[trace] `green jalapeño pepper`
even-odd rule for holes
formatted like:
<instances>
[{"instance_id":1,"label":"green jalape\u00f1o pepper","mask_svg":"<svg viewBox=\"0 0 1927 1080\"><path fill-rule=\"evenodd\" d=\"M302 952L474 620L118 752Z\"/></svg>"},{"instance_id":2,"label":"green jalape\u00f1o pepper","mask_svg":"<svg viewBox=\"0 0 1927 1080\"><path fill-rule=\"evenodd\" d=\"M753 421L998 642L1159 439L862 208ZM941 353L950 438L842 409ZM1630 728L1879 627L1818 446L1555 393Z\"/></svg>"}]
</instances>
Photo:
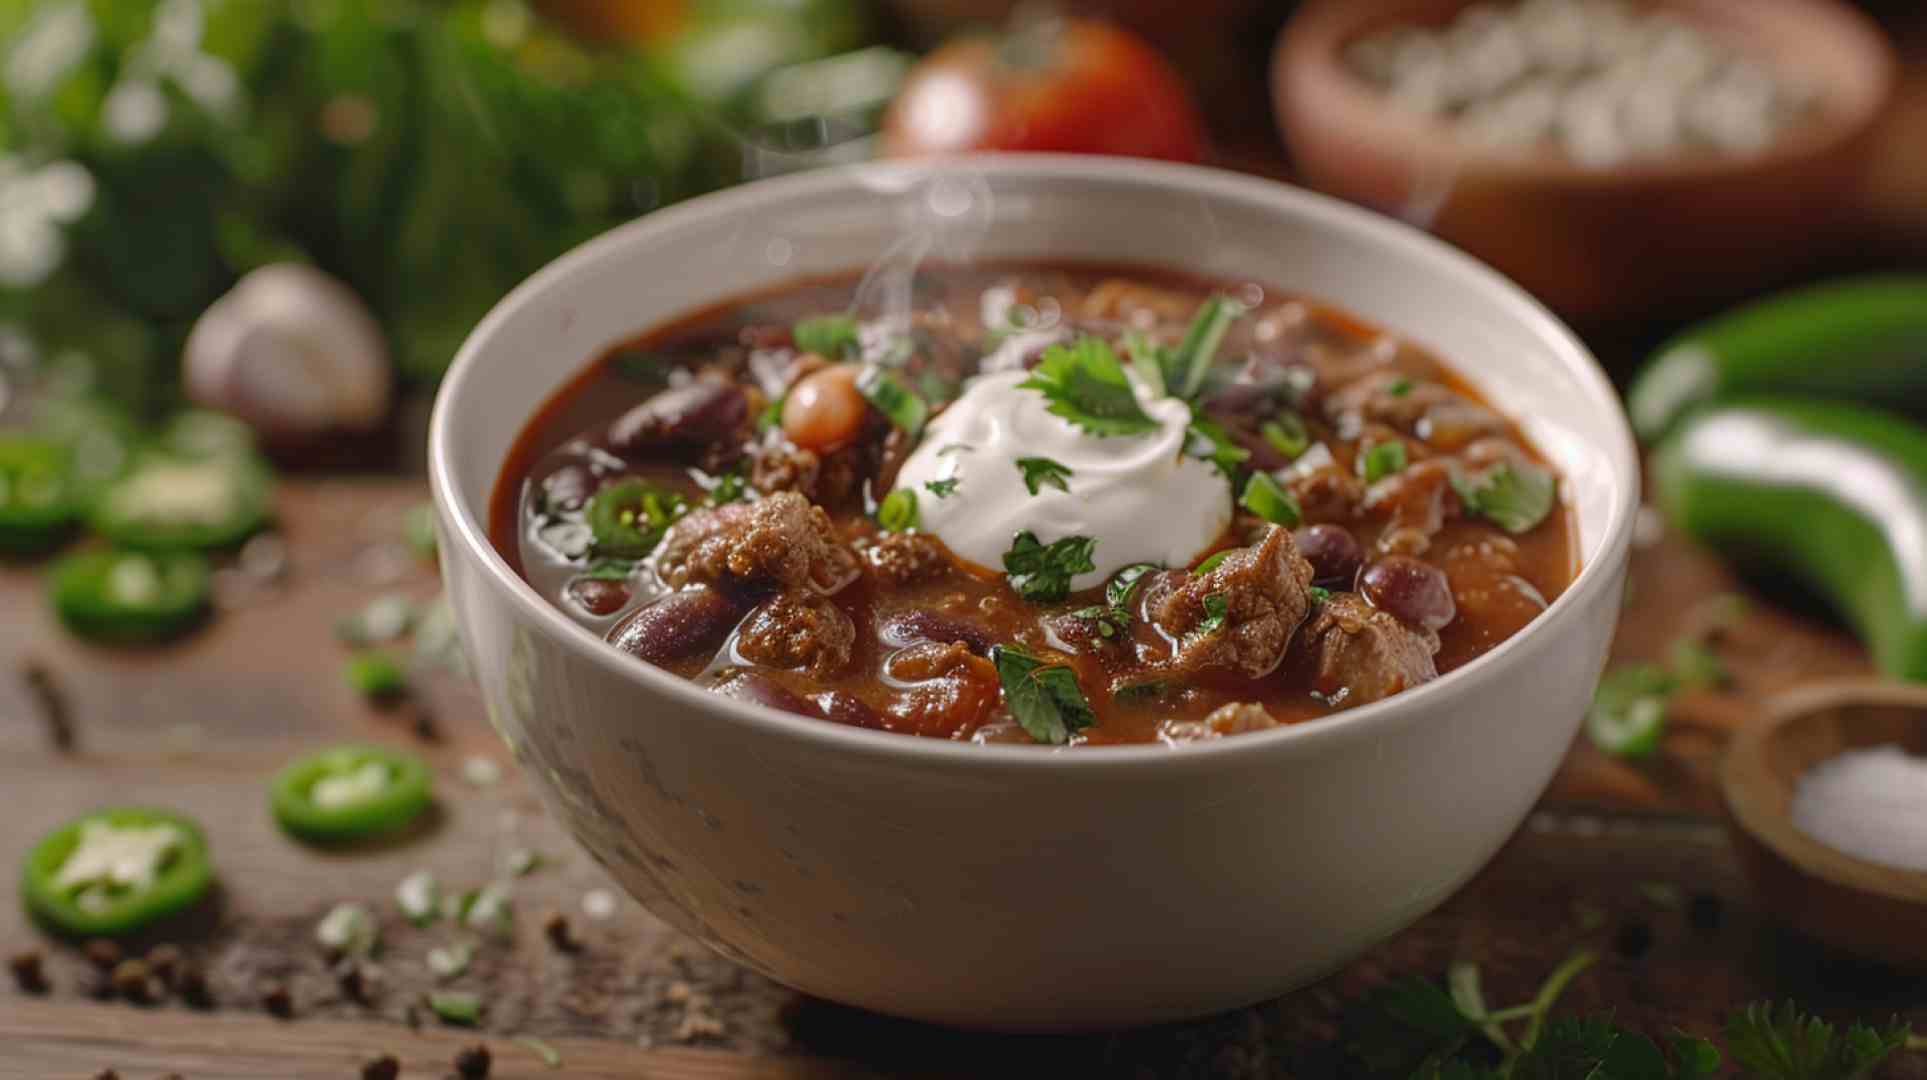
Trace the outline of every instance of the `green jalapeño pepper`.
<instances>
[{"instance_id":1,"label":"green jalape\u00f1o pepper","mask_svg":"<svg viewBox=\"0 0 1927 1080\"><path fill-rule=\"evenodd\" d=\"M346 842L399 829L410 823L430 805L432 780L425 764L413 755L374 746L344 745L303 758L284 768L272 781L269 800L275 818L286 831L302 839L321 843Z\"/></svg>"},{"instance_id":2,"label":"green jalape\u00f1o pepper","mask_svg":"<svg viewBox=\"0 0 1927 1080\"><path fill-rule=\"evenodd\" d=\"M1720 403L1690 414L1655 452L1653 474L1657 497L1670 520L1694 538L1736 558L1793 576L1826 598L1857 631L1882 669L1896 676L1927 681L1927 430L1896 416L1848 404L1755 397Z\"/></svg>"},{"instance_id":3,"label":"green jalape\u00f1o pepper","mask_svg":"<svg viewBox=\"0 0 1927 1080\"><path fill-rule=\"evenodd\" d=\"M80 513L80 500L72 470L69 448L53 441L12 435L0 435L0 553L31 554L50 549L65 537Z\"/></svg>"},{"instance_id":4,"label":"green jalape\u00f1o pepper","mask_svg":"<svg viewBox=\"0 0 1927 1080\"><path fill-rule=\"evenodd\" d=\"M96 811L48 832L28 853L23 865L21 894L29 913L53 930L82 938L132 933L195 904L208 891L213 875L204 837L198 826L184 817L156 809L116 808Z\"/></svg>"},{"instance_id":5,"label":"green jalape\u00f1o pepper","mask_svg":"<svg viewBox=\"0 0 1927 1080\"><path fill-rule=\"evenodd\" d=\"M104 640L132 643L164 640L192 628L205 613L211 595L209 566L205 558L194 552L144 552L97 548L77 552L56 562L50 572L50 594L55 611L68 627L81 635Z\"/></svg>"},{"instance_id":6,"label":"green jalape\u00f1o pepper","mask_svg":"<svg viewBox=\"0 0 1927 1080\"><path fill-rule=\"evenodd\" d=\"M622 558L642 558L651 553L672 525L688 508L687 500L679 493L636 477L629 477L603 488L592 497L586 510L598 555Z\"/></svg>"},{"instance_id":7,"label":"green jalape\u00f1o pepper","mask_svg":"<svg viewBox=\"0 0 1927 1080\"><path fill-rule=\"evenodd\" d=\"M197 457L152 452L142 455L128 473L107 487L91 507L90 524L95 531L124 546L148 549L220 548L240 542L265 524L271 509L271 475L265 464L252 454L213 454Z\"/></svg>"},{"instance_id":8,"label":"green jalape\u00f1o pepper","mask_svg":"<svg viewBox=\"0 0 1927 1080\"><path fill-rule=\"evenodd\" d=\"M1627 396L1628 412L1642 441L1657 442L1686 412L1709 401L1738 394L1782 394L1847 400L1927 414L1927 275L1872 277L1835 282L1786 292L1746 305L1692 328L1662 346L1632 385Z\"/></svg>"}]
</instances>

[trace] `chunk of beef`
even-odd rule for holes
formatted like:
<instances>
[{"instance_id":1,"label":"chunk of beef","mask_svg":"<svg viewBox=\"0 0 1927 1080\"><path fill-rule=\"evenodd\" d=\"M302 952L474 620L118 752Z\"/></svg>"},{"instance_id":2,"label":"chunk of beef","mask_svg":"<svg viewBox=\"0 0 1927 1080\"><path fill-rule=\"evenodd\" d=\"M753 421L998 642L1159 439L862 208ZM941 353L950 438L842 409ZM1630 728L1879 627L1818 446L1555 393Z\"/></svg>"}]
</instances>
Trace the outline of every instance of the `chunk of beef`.
<instances>
[{"instance_id":1,"label":"chunk of beef","mask_svg":"<svg viewBox=\"0 0 1927 1080\"><path fill-rule=\"evenodd\" d=\"M753 504L738 503L693 511L672 526L657 555L657 575L672 589L702 583L775 591L806 589L822 594L834 593L851 582L859 571L854 553L841 543L827 514L796 493L779 493Z\"/></svg>"},{"instance_id":2,"label":"chunk of beef","mask_svg":"<svg viewBox=\"0 0 1927 1080\"><path fill-rule=\"evenodd\" d=\"M1219 707L1201 720L1165 720L1159 725L1158 734L1160 740L1168 744L1176 744L1212 740L1227 736L1276 727L1279 723L1262 706L1252 703L1232 703Z\"/></svg>"},{"instance_id":3,"label":"chunk of beef","mask_svg":"<svg viewBox=\"0 0 1927 1080\"><path fill-rule=\"evenodd\" d=\"M1162 574L1147 588L1144 607L1150 618L1179 643L1172 664L1181 671L1228 670L1256 679L1272 671L1283 657L1294 633L1307 614L1312 567L1299 553L1288 529L1274 527L1259 545L1234 551L1203 576L1180 572ZM1222 603L1222 619L1217 619L1212 610Z\"/></svg>"},{"instance_id":4,"label":"chunk of beef","mask_svg":"<svg viewBox=\"0 0 1927 1080\"><path fill-rule=\"evenodd\" d=\"M1381 553L1420 555L1430 546L1430 541L1459 510L1460 503L1452 488L1452 468L1450 462L1432 459L1417 462L1395 474L1382 479L1367 490L1361 508L1366 515L1384 517L1388 525L1377 541Z\"/></svg>"},{"instance_id":5,"label":"chunk of beef","mask_svg":"<svg viewBox=\"0 0 1927 1080\"><path fill-rule=\"evenodd\" d=\"M1000 700L1000 684L994 666L963 643L941 644L927 643L906 648L892 656L885 669L891 680L908 685L887 708L893 729L913 731L918 734L966 738L987 721Z\"/></svg>"},{"instance_id":6,"label":"chunk of beef","mask_svg":"<svg viewBox=\"0 0 1927 1080\"><path fill-rule=\"evenodd\" d=\"M954 565L942 543L928 534L890 532L881 535L861 553L865 562L878 579L890 585L901 586L932 579L948 571Z\"/></svg>"},{"instance_id":7,"label":"chunk of beef","mask_svg":"<svg viewBox=\"0 0 1927 1080\"><path fill-rule=\"evenodd\" d=\"M828 599L807 591L784 592L762 603L745 618L736 633L735 652L745 660L767 667L805 671L823 678L849 665L857 631L850 617Z\"/></svg>"},{"instance_id":8,"label":"chunk of beef","mask_svg":"<svg viewBox=\"0 0 1927 1080\"><path fill-rule=\"evenodd\" d=\"M1307 450L1287 468L1274 474L1279 483L1294 495L1305 515L1313 519L1336 520L1357 516L1364 495L1363 485L1350 469L1338 462L1324 443L1317 443Z\"/></svg>"},{"instance_id":9,"label":"chunk of beef","mask_svg":"<svg viewBox=\"0 0 1927 1080\"><path fill-rule=\"evenodd\" d=\"M1319 607L1305 629L1302 639L1315 665L1315 685L1319 692L1353 705L1371 702L1436 678L1433 657L1440 647L1436 633L1402 622L1388 612L1374 608L1356 593L1334 593Z\"/></svg>"},{"instance_id":10,"label":"chunk of beef","mask_svg":"<svg viewBox=\"0 0 1927 1080\"><path fill-rule=\"evenodd\" d=\"M1505 431L1505 421L1497 414L1441 382L1417 378L1398 370L1379 370L1364 375L1331 392L1323 401L1327 416L1341 431L1352 432L1369 423L1382 424L1449 449L1480 437Z\"/></svg>"}]
</instances>

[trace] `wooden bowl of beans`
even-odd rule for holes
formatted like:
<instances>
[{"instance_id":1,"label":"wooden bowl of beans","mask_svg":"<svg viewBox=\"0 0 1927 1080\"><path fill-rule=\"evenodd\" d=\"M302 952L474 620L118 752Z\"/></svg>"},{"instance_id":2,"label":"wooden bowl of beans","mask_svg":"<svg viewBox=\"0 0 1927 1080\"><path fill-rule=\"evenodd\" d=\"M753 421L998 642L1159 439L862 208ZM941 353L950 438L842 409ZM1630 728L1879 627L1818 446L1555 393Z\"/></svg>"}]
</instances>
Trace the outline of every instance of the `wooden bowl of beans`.
<instances>
[{"instance_id":1,"label":"wooden bowl of beans","mask_svg":"<svg viewBox=\"0 0 1927 1080\"><path fill-rule=\"evenodd\" d=\"M1614 0L1388 0L1374 4L1313 0L1288 24L1276 47L1272 79L1277 116L1299 171L1308 184L1425 226L1497 266L1561 312L1583 322L1674 315L1787 278L1827 250L1856 191L1872 128L1890 94L1895 66L1889 43L1869 19L1835 0L1669 0L1651 5Z\"/></svg>"}]
</instances>

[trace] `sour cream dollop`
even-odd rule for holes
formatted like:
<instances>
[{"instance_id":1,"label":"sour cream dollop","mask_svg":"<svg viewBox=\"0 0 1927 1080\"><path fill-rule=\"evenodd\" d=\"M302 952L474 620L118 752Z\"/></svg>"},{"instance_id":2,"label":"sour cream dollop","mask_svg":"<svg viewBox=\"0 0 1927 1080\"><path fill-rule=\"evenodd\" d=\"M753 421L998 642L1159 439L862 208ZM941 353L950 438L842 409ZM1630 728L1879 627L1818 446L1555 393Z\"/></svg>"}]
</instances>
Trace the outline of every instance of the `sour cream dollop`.
<instances>
[{"instance_id":1,"label":"sour cream dollop","mask_svg":"<svg viewBox=\"0 0 1927 1080\"><path fill-rule=\"evenodd\" d=\"M1045 545L1069 536L1095 537L1094 570L1073 578L1072 589L1095 587L1124 566L1147 562L1167 566L1187 566L1220 536L1233 516L1230 484L1214 466L1184 454L1191 411L1181 400L1157 395L1133 377L1132 384L1140 407L1158 424L1154 431L1128 436L1095 436L1047 411L1048 400L1036 389L1019 389L1030 373L1014 371L977 375L950 406L927 426L923 439L901 470L896 486L916 493L920 529L939 538L956 556L999 574L1016 535L1027 530ZM1045 483L1032 495L1019 459L1046 458L1068 468L1067 491Z\"/></svg>"}]
</instances>

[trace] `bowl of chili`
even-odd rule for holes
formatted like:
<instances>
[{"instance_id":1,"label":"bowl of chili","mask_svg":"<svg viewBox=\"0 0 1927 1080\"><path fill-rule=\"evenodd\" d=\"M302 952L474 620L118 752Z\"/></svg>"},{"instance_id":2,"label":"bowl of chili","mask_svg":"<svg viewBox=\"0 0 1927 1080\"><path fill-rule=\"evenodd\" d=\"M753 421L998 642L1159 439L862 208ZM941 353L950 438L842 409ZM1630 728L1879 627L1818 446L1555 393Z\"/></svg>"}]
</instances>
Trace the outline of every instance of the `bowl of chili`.
<instances>
[{"instance_id":1,"label":"bowl of chili","mask_svg":"<svg viewBox=\"0 0 1927 1080\"><path fill-rule=\"evenodd\" d=\"M1639 481L1632 439L1612 388L1584 348L1542 307L1490 269L1405 225L1280 184L1197 167L1027 154L865 166L767 180L651 215L568 254L515 291L470 335L441 388L430 430L430 464L446 587L493 725L573 836L649 909L738 962L809 993L880 1011L954 1025L1017 1030L1063 1030L1177 1019L1260 1000L1316 979L1441 903L1497 850L1544 788L1585 713L1616 620ZM1557 474L1577 565L1569 585L1520 631L1443 676L1328 718L1180 745L1038 746L917 737L806 717L721 693L617 650L525 580L489 533L490 496L524 422L593 354L723 298L868 264L907 273L916 258L1175 264L1203 276L1266 282L1357 313L1450 359L1479 394L1516 423ZM615 489L605 541L643 544L656 527L647 491Z\"/></svg>"}]
</instances>

